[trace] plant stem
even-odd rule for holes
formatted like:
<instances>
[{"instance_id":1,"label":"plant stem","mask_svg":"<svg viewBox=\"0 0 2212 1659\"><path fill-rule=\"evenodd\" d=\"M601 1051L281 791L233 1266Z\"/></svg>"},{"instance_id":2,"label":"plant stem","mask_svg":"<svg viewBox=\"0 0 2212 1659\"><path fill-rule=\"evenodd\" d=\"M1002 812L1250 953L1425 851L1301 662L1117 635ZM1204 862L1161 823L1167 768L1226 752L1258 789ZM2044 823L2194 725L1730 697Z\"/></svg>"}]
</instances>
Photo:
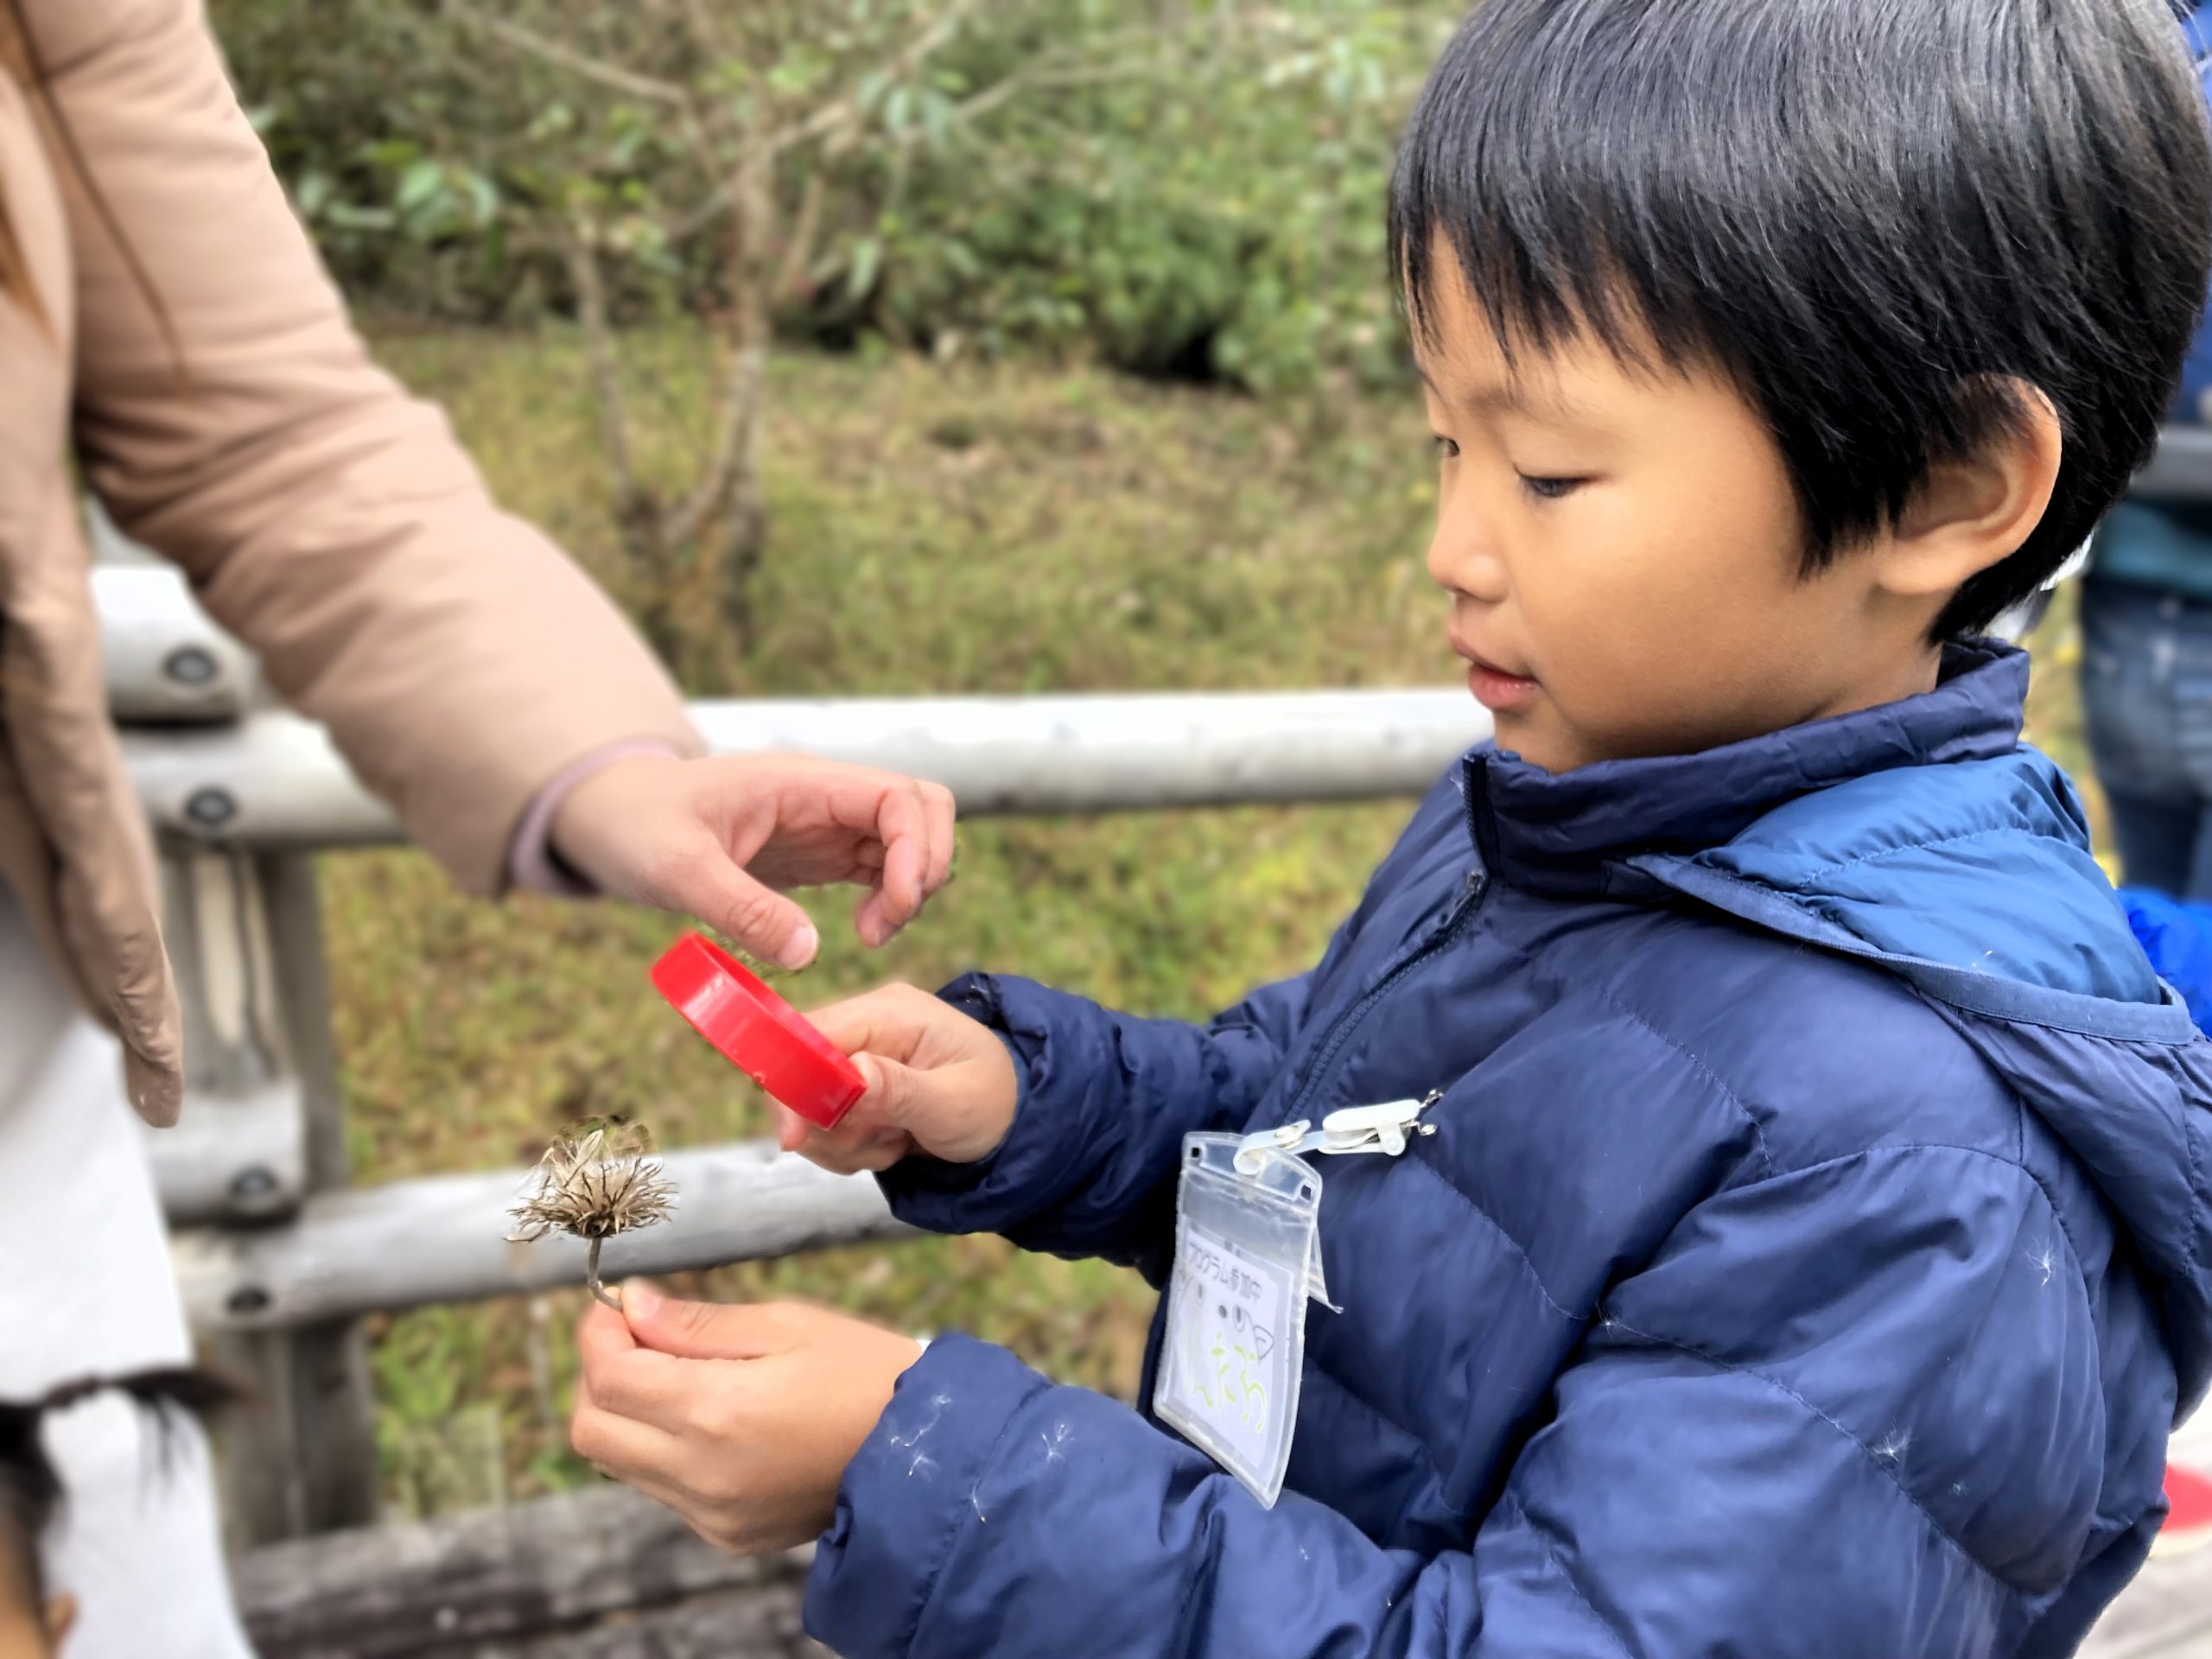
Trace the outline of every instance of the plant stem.
<instances>
[{"instance_id":1,"label":"plant stem","mask_svg":"<svg viewBox=\"0 0 2212 1659\"><path fill-rule=\"evenodd\" d=\"M594 1297L602 1304L618 1312L621 1312L621 1302L607 1292L601 1278L600 1264L603 1239L594 1237L589 1241L586 1274L587 1285Z\"/></svg>"}]
</instances>

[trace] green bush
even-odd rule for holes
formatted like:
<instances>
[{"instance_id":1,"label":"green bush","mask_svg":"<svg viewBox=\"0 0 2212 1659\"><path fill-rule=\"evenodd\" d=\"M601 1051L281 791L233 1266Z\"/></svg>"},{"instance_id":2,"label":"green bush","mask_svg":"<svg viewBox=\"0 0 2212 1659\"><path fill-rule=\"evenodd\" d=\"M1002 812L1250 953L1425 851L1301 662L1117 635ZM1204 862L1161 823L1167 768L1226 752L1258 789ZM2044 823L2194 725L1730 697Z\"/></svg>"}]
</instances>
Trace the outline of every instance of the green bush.
<instances>
[{"instance_id":1,"label":"green bush","mask_svg":"<svg viewBox=\"0 0 2212 1659\"><path fill-rule=\"evenodd\" d=\"M779 302L778 327L789 336L839 346L874 338L950 357L1033 350L1079 353L1137 373L1292 389L1332 373L1380 382L1402 372L1382 257L1382 214L1396 124L1457 6L1303 0L1247 14L1225 0L1189 18L1166 0L1011 0L976 10L959 33L910 77L861 77L855 96L873 100L867 142L791 160L778 182L794 200L817 179L820 251ZM413 0L214 0L213 11L243 93L327 258L351 291L391 312L448 319L513 319L568 305L567 282L545 228L581 200L628 238L615 284L623 314L709 309L725 301L715 237L670 241L658 230L701 186L664 111L547 65L510 59ZM725 99L830 97L840 66L894 54L922 9L862 0L822 0L778 35L774 61L733 61L712 90ZM654 10L528 0L491 9L611 63L652 67L671 51ZM1013 78L1027 90L966 119L965 101Z\"/></svg>"}]
</instances>

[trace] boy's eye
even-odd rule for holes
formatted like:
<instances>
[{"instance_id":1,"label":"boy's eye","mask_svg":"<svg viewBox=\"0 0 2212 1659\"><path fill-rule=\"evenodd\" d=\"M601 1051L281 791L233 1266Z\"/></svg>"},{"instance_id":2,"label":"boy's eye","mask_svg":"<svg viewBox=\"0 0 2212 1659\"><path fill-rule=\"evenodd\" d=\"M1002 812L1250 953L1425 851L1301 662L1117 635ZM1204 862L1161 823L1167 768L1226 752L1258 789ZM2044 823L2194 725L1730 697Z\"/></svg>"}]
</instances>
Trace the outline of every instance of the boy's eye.
<instances>
[{"instance_id":1,"label":"boy's eye","mask_svg":"<svg viewBox=\"0 0 2212 1659\"><path fill-rule=\"evenodd\" d=\"M1530 495L1542 500L1556 500L1569 494L1587 480L1573 477L1542 477L1519 474L1522 486Z\"/></svg>"},{"instance_id":2,"label":"boy's eye","mask_svg":"<svg viewBox=\"0 0 2212 1659\"><path fill-rule=\"evenodd\" d=\"M1445 460L1455 459L1461 454L1459 447L1455 441L1440 434L1432 435L1439 455Z\"/></svg>"}]
</instances>

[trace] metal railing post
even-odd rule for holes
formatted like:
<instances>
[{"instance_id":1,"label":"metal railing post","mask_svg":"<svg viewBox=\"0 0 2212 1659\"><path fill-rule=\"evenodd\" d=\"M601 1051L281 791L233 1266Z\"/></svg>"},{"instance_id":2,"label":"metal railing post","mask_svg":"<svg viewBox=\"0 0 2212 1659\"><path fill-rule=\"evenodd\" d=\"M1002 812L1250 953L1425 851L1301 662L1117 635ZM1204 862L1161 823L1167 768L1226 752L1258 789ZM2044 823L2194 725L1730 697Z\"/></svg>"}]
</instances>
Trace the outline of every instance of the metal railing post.
<instances>
[{"instance_id":1,"label":"metal railing post","mask_svg":"<svg viewBox=\"0 0 2212 1659\"><path fill-rule=\"evenodd\" d=\"M245 1230L283 1226L308 1194L345 1187L350 1178L327 997L315 870L310 857L189 850L165 855L166 910L187 1024L193 1128L156 1134L151 1145L170 1200L199 1204L206 1218ZM369 1522L376 1517L378 1474L365 1340L359 1319L337 1317L264 1332L194 1321L204 1358L247 1386L251 1397L221 1432L218 1453L226 1532L238 1548Z\"/></svg>"}]
</instances>

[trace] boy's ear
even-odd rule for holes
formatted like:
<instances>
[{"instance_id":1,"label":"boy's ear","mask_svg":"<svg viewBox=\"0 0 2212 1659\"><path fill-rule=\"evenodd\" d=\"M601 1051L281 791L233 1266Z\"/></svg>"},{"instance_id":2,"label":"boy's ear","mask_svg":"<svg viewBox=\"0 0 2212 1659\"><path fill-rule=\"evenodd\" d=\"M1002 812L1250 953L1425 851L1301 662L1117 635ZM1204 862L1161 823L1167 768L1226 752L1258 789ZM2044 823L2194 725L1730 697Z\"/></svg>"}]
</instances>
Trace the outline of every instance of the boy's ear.
<instances>
[{"instance_id":1,"label":"boy's ear","mask_svg":"<svg viewBox=\"0 0 2212 1659\"><path fill-rule=\"evenodd\" d=\"M2063 429L2055 406L2039 388L2018 379L2008 383L2016 414L1997 427L1975 455L1938 463L1901 517L1885 554L1879 584L1895 595L1947 601L1967 580L2002 561L2022 545L2043 518L2053 494L2063 453Z\"/></svg>"},{"instance_id":2,"label":"boy's ear","mask_svg":"<svg viewBox=\"0 0 2212 1659\"><path fill-rule=\"evenodd\" d=\"M49 1641L58 1653L76 1622L79 1605L73 1596L64 1594L50 1598L45 1607L45 1622Z\"/></svg>"}]
</instances>

